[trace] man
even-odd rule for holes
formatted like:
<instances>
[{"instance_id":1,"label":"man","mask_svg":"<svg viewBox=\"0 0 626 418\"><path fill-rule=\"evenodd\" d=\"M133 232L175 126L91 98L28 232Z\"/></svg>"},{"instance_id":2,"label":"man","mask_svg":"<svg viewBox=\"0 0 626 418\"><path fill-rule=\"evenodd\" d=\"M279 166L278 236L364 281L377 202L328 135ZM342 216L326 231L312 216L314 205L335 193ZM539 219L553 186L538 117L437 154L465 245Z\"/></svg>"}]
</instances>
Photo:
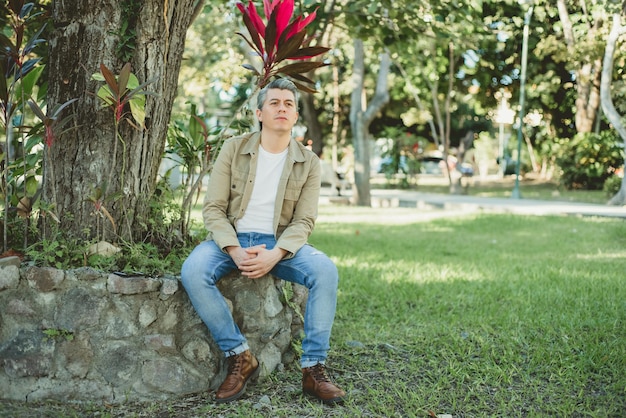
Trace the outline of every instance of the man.
<instances>
[{"instance_id":1,"label":"man","mask_svg":"<svg viewBox=\"0 0 626 418\"><path fill-rule=\"evenodd\" d=\"M306 286L309 292L305 311L303 353L301 359L303 392L331 404L343 401L346 394L329 380L325 367L332 325L335 316L338 276L337 268L324 253L307 244L316 219L320 187L320 163L317 156L290 136L298 117L298 90L288 79L277 79L268 84L258 95L256 114L260 124L261 131L233 138L225 142L212 170L203 208L204 223L209 232L209 237L195 248L184 263L181 272L182 282L194 307L227 358L228 364L227 376L215 394L218 403L233 401L242 396L247 383L259 366L216 284L224 275L237 268L244 277L256 279L270 273L281 279Z\"/></svg>"}]
</instances>

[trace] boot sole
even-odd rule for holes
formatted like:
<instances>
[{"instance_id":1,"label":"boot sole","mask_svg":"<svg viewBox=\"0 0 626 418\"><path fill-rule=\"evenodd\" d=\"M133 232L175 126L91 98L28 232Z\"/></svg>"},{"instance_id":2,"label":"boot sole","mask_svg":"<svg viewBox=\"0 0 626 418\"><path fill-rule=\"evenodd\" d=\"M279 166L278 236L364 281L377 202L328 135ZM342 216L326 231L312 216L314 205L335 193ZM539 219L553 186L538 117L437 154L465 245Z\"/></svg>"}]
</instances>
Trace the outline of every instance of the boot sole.
<instances>
[{"instance_id":1,"label":"boot sole","mask_svg":"<svg viewBox=\"0 0 626 418\"><path fill-rule=\"evenodd\" d=\"M219 399L216 398L215 401L216 403L221 404L230 402L234 401L238 399L245 394L248 382L258 377L260 370L260 363L255 370L248 378L244 383L244 384L241 390L235 394L227 398Z\"/></svg>"},{"instance_id":2,"label":"boot sole","mask_svg":"<svg viewBox=\"0 0 626 418\"><path fill-rule=\"evenodd\" d=\"M303 391L305 394L327 405L336 405L344 403L345 397L339 397L328 399L325 400L319 397L315 394L311 392L307 391Z\"/></svg>"}]
</instances>

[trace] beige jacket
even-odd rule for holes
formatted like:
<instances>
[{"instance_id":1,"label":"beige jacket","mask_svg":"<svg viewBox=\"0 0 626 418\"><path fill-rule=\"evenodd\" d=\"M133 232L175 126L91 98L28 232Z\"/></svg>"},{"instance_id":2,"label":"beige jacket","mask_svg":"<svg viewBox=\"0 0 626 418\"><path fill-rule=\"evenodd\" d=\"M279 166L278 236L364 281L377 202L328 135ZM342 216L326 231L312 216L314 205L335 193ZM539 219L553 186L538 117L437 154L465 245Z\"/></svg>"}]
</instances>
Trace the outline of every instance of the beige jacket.
<instances>
[{"instance_id":1,"label":"beige jacket","mask_svg":"<svg viewBox=\"0 0 626 418\"><path fill-rule=\"evenodd\" d=\"M225 142L212 169L202 211L205 226L209 232L207 239L214 240L222 250L229 246L239 246L235 227L236 223L243 215L250 200L255 178L260 142L260 133L256 132L229 139ZM319 158L311 151L298 142L292 139L288 147L288 155L280 180L276 199L274 219L274 229L278 247L288 251L286 258L290 258L305 244L313 229L317 214L321 180L321 172Z\"/></svg>"}]
</instances>

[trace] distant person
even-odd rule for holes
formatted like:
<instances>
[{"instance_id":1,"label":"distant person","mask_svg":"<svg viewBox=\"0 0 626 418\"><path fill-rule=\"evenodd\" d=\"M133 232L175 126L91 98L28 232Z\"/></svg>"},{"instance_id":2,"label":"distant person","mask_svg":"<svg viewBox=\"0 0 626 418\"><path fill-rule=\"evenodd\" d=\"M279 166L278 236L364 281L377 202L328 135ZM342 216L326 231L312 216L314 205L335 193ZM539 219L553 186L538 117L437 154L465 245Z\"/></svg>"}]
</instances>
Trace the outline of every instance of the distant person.
<instances>
[{"instance_id":1,"label":"distant person","mask_svg":"<svg viewBox=\"0 0 626 418\"><path fill-rule=\"evenodd\" d=\"M258 96L256 115L260 124L260 131L233 138L225 142L212 170L203 208L203 219L210 236L193 250L184 263L181 272L182 282L195 309L210 331L214 339L227 358L228 366L227 376L216 393L216 402L221 403L236 400L244 394L247 383L259 366L216 284L226 274L236 269L250 280L260 278L269 273L284 280L305 286L309 290L305 313L301 363L303 391L326 403L342 402L347 394L329 379L325 365L336 307L338 278L337 268L327 255L307 244L317 216L320 187L320 162L317 156L290 135L298 117L298 90L288 79L276 79L261 90Z\"/></svg>"}]
</instances>

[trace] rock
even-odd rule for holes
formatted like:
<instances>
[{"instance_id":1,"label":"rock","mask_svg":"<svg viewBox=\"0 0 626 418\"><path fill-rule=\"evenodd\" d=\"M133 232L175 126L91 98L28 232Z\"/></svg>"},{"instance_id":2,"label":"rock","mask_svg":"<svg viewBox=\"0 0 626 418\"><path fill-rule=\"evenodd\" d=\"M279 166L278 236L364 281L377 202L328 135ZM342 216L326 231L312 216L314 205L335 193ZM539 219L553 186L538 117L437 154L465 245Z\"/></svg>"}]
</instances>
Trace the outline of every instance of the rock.
<instances>
[{"instance_id":1,"label":"rock","mask_svg":"<svg viewBox=\"0 0 626 418\"><path fill-rule=\"evenodd\" d=\"M99 255L107 257L114 255L122 250L121 249L106 241L101 241L91 245L87 249L87 256L95 255Z\"/></svg>"}]
</instances>

